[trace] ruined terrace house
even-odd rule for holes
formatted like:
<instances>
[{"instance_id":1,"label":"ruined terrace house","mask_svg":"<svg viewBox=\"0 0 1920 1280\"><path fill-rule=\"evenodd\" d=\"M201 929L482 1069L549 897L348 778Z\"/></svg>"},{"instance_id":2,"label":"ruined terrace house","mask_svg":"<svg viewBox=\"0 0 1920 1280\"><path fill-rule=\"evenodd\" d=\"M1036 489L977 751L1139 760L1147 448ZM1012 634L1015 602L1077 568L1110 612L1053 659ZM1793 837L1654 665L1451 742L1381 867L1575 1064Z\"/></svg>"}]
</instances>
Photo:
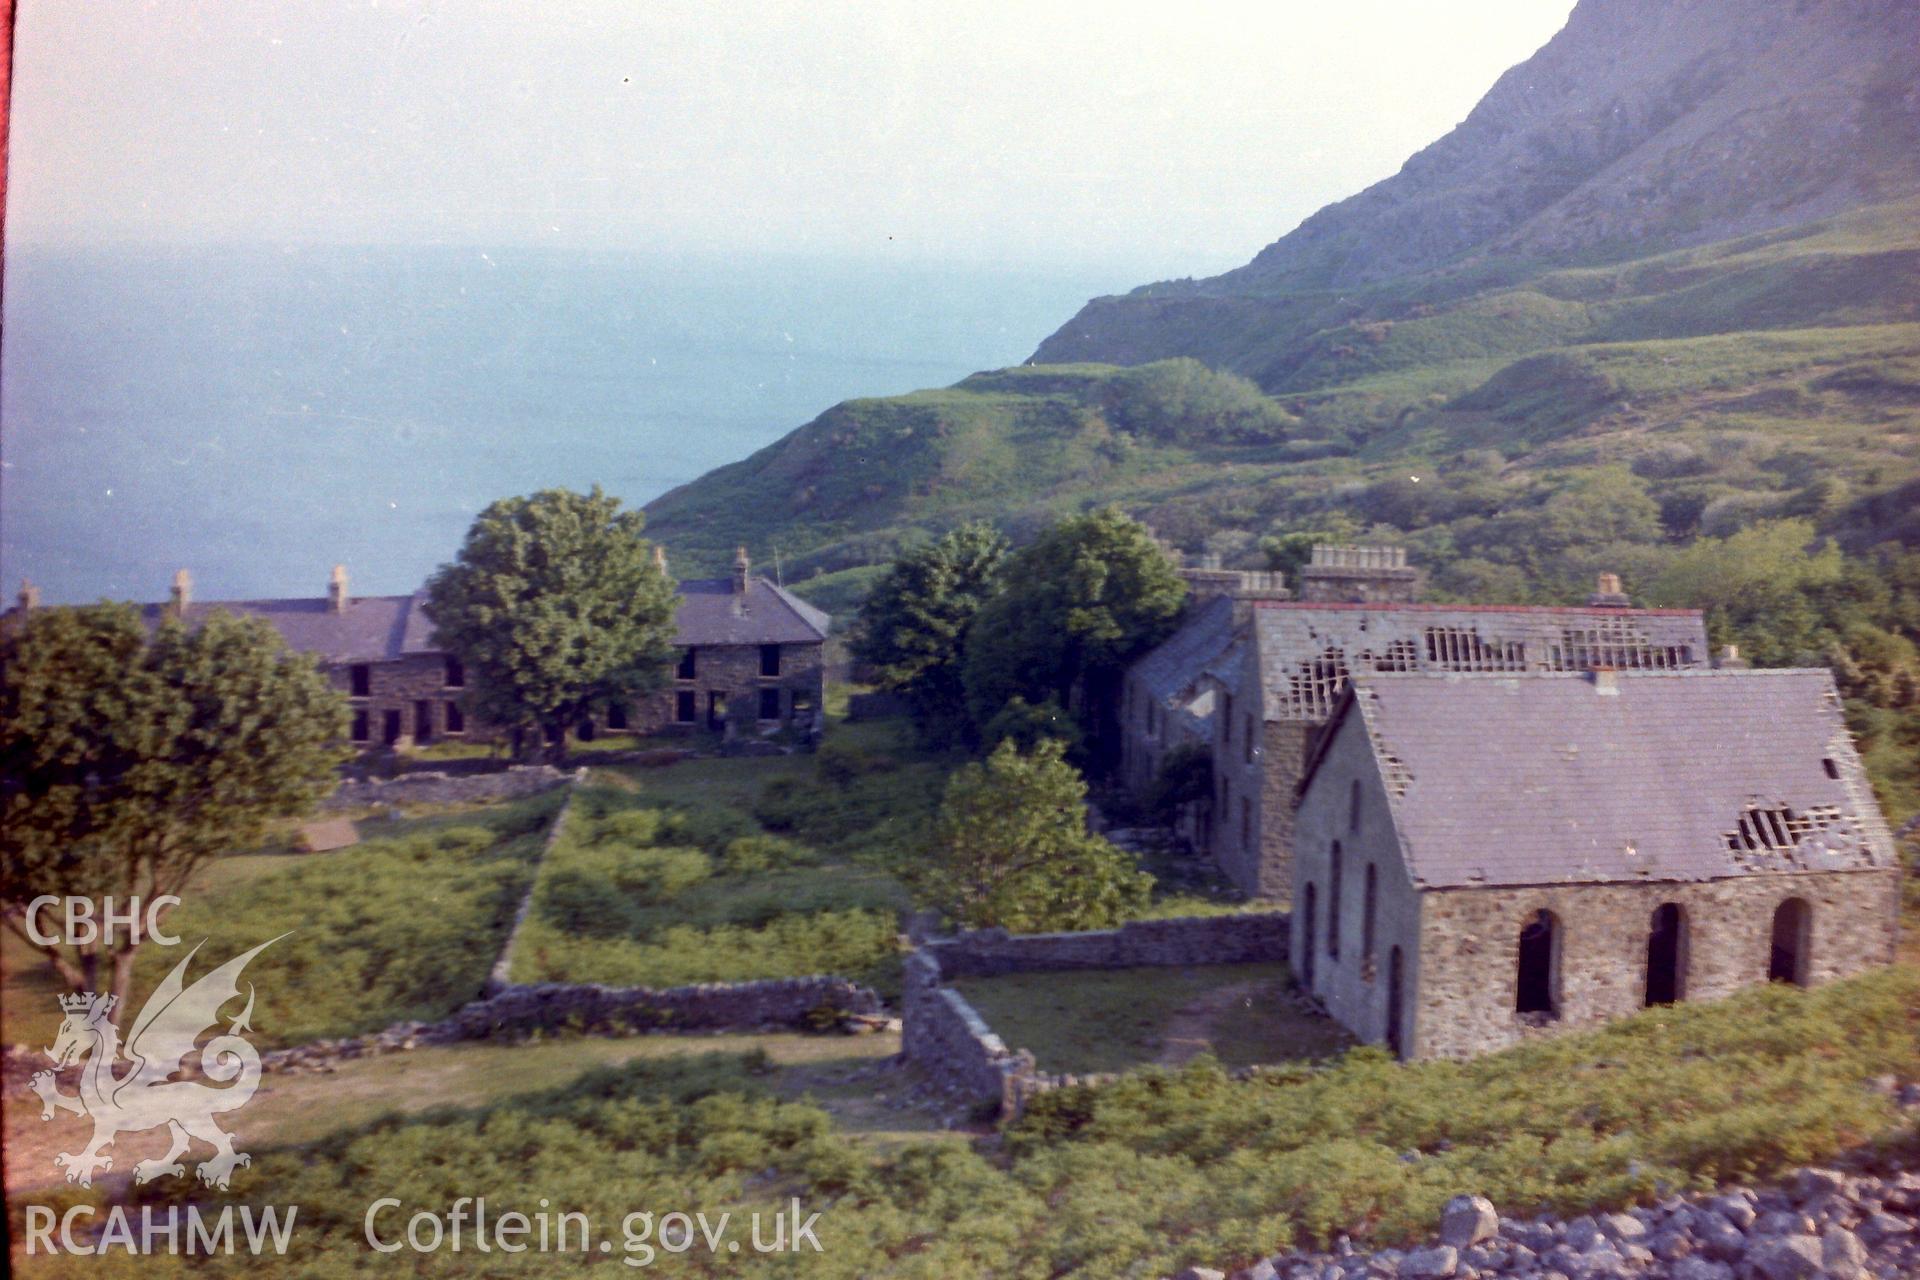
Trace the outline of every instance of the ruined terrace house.
<instances>
[{"instance_id":1,"label":"ruined terrace house","mask_svg":"<svg viewBox=\"0 0 1920 1280\"><path fill-rule=\"evenodd\" d=\"M1189 587L1188 608L1175 634L1130 666L1121 680L1120 776L1138 795L1147 792L1169 757L1182 747L1210 751L1215 730L1213 717L1222 693L1237 678L1252 602L1290 598L1281 572L1224 570L1214 555L1188 566L1176 550L1165 548ZM1211 808L1202 806L1180 817L1181 834L1198 848L1211 847Z\"/></svg>"},{"instance_id":2,"label":"ruined terrace house","mask_svg":"<svg viewBox=\"0 0 1920 1280\"><path fill-rule=\"evenodd\" d=\"M1214 801L1210 851L1229 879L1251 896L1285 899L1293 893L1293 808L1308 748L1338 703L1352 674L1432 671L1498 673L1679 670L1710 666L1703 618L1698 610L1634 609L1613 575L1605 575L1585 606L1452 605L1416 603L1417 577L1398 548L1316 547L1303 575L1300 601L1255 600L1239 651L1240 670L1219 681L1213 724Z\"/></svg>"},{"instance_id":3,"label":"ruined terrace house","mask_svg":"<svg viewBox=\"0 0 1920 1280\"><path fill-rule=\"evenodd\" d=\"M1685 670L1577 673L1367 674L1345 687L1307 765L1294 827L1292 971L1356 1036L1408 1058L1463 1057L1509 1046L1531 1036L1601 1023L1655 1004L1712 999L1770 980L1815 985L1892 961L1896 944L1900 867L1827 670Z\"/></svg>"},{"instance_id":4,"label":"ruined terrace house","mask_svg":"<svg viewBox=\"0 0 1920 1280\"><path fill-rule=\"evenodd\" d=\"M824 645L830 618L764 578L753 577L743 548L729 578L688 580L679 584L674 663L666 688L632 706L617 706L577 728L588 739L603 731L637 733L713 730L742 734L768 734L790 725L817 733L824 699ZM197 602L188 570L176 573L169 602L141 606L150 627L169 615L191 623L215 610L263 619L277 631L290 649L315 656L331 683L350 703L350 741L364 749L408 749L445 739L485 741L496 735L462 707L468 676L459 660L436 645L423 591L407 595L353 596L345 567L335 566L324 597ZM39 606L37 590L25 583L10 621Z\"/></svg>"},{"instance_id":5,"label":"ruined terrace house","mask_svg":"<svg viewBox=\"0 0 1920 1280\"><path fill-rule=\"evenodd\" d=\"M631 708L614 708L607 718L607 728L649 733L708 729L738 735L767 734L789 726L816 734L822 722L825 690L825 645L831 618L767 578L752 575L745 547L737 551L728 578L681 580L675 623L677 656L669 685ZM664 551L655 551L664 570Z\"/></svg>"}]
</instances>

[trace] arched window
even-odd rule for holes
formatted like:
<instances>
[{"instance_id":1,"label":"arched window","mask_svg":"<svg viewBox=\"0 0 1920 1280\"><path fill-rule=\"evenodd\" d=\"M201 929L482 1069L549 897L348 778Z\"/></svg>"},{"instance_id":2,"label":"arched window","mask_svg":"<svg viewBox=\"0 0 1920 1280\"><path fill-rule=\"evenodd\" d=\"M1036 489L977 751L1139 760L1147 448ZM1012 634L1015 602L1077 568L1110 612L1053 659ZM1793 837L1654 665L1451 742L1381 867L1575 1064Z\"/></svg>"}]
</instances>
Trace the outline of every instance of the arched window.
<instances>
[{"instance_id":1,"label":"arched window","mask_svg":"<svg viewBox=\"0 0 1920 1280\"><path fill-rule=\"evenodd\" d=\"M1315 946L1316 886L1310 881L1305 887L1300 915L1301 939L1301 968L1299 976L1303 988L1309 992L1313 990L1315 970Z\"/></svg>"},{"instance_id":2,"label":"arched window","mask_svg":"<svg viewBox=\"0 0 1920 1280\"><path fill-rule=\"evenodd\" d=\"M1559 978L1560 924L1552 913L1544 909L1537 912L1522 928L1519 938L1516 983L1516 1012L1537 1021L1549 1021L1559 1018Z\"/></svg>"},{"instance_id":3,"label":"arched window","mask_svg":"<svg viewBox=\"0 0 1920 1280\"><path fill-rule=\"evenodd\" d=\"M1677 903L1664 903L1652 915L1647 946L1645 1004L1649 1006L1675 1003L1684 999L1688 958L1688 922L1684 909Z\"/></svg>"},{"instance_id":4,"label":"arched window","mask_svg":"<svg viewBox=\"0 0 1920 1280\"><path fill-rule=\"evenodd\" d=\"M1341 844L1336 839L1331 846L1329 888L1327 908L1328 914L1326 933L1328 955L1335 960L1339 957L1341 908L1342 902L1343 860Z\"/></svg>"},{"instance_id":5,"label":"arched window","mask_svg":"<svg viewBox=\"0 0 1920 1280\"><path fill-rule=\"evenodd\" d=\"M1371 961L1375 956L1377 899L1377 870L1375 864L1368 862L1365 870L1363 891L1362 952L1364 960Z\"/></svg>"},{"instance_id":6,"label":"arched window","mask_svg":"<svg viewBox=\"0 0 1920 1280\"><path fill-rule=\"evenodd\" d=\"M1388 965L1388 1000L1386 1014L1386 1040L1388 1049L1398 1057L1405 1054L1403 1023L1404 977L1404 963L1402 950L1398 945L1390 950Z\"/></svg>"},{"instance_id":7,"label":"arched window","mask_svg":"<svg viewBox=\"0 0 1920 1280\"><path fill-rule=\"evenodd\" d=\"M1807 985L1809 972L1812 914L1811 906L1806 900L1797 897L1784 900L1775 911L1772 924L1769 981L1789 982L1802 986Z\"/></svg>"},{"instance_id":8,"label":"arched window","mask_svg":"<svg viewBox=\"0 0 1920 1280\"><path fill-rule=\"evenodd\" d=\"M1350 782L1348 830L1350 835L1357 834L1360 828L1361 814L1361 785L1359 779L1355 779Z\"/></svg>"}]
</instances>

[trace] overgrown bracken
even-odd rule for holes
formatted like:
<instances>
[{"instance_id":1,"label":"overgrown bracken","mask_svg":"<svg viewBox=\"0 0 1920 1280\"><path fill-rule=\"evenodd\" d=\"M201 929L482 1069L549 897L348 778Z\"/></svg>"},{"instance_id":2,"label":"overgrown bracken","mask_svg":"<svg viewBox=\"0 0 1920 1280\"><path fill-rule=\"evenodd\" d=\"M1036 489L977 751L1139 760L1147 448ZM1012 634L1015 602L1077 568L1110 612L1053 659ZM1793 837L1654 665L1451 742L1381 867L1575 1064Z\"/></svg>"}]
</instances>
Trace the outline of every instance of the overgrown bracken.
<instances>
[{"instance_id":1,"label":"overgrown bracken","mask_svg":"<svg viewBox=\"0 0 1920 1280\"><path fill-rule=\"evenodd\" d=\"M1236 1082L1210 1061L1044 1097L998 1151L944 1140L887 1151L835 1132L823 1110L772 1098L764 1059L706 1056L594 1072L566 1088L467 1111L385 1120L303 1149L261 1155L247 1179L246 1201L303 1206L298 1268L321 1277L391 1269L392 1259L367 1250L361 1231L367 1204L382 1194L440 1213L461 1195L488 1194L490 1212L535 1211L537 1199L588 1213L606 1235L632 1210L773 1211L795 1196L820 1219L821 1254L790 1260L694 1251L671 1261L674 1275L775 1272L825 1277L1140 1276L1252 1258L1341 1230L1391 1242L1430 1232L1442 1203L1462 1191L1488 1195L1507 1212L1622 1204L1727 1178L1758 1178L1897 1131L1896 1109L1866 1083L1879 1073L1920 1074L1920 974L1896 969L1812 992L1770 987L1712 1006L1681 1006L1467 1063L1396 1066L1374 1050L1356 1050L1330 1069L1288 1068ZM139 1274L239 1274L251 1260L147 1258ZM600 1256L486 1257L486 1274L544 1274ZM475 1255L444 1253L416 1260L419 1275L468 1273ZM60 1274L56 1261L29 1274Z\"/></svg>"}]
</instances>

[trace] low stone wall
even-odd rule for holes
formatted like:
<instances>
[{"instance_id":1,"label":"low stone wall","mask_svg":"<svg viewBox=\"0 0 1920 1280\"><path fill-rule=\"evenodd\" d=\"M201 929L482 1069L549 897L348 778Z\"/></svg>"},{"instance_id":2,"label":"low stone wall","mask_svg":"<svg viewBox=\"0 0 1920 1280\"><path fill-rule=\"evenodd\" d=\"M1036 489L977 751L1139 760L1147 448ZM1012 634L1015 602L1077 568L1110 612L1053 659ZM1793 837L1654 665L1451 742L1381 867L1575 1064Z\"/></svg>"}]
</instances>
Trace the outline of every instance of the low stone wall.
<instances>
[{"instance_id":1,"label":"low stone wall","mask_svg":"<svg viewBox=\"0 0 1920 1280\"><path fill-rule=\"evenodd\" d=\"M483 997L490 997L508 989L511 984L512 960L518 936L531 909L545 861L561 838L569 821L577 788L586 778L588 770L583 766L567 779L569 793L550 825L513 923L492 967L483 991Z\"/></svg>"},{"instance_id":2,"label":"low stone wall","mask_svg":"<svg viewBox=\"0 0 1920 1280\"><path fill-rule=\"evenodd\" d=\"M513 984L509 980L515 938L531 907L539 876L539 863L480 997L438 1022L405 1021L362 1036L320 1040L261 1053L264 1072L327 1072L337 1062L469 1040L522 1040L548 1032L621 1035L658 1031L777 1028L878 1030L888 1025L882 1000L873 989L831 974L666 988L621 987L590 983ZM24 1093L32 1076L47 1065L44 1052L29 1045L0 1047L0 1094ZM550 825L541 854L542 862L563 833L573 808L570 796ZM57 1075L69 1087L80 1069L74 1066ZM563 783L585 779L584 767L574 775L556 774Z\"/></svg>"},{"instance_id":3,"label":"low stone wall","mask_svg":"<svg viewBox=\"0 0 1920 1280\"><path fill-rule=\"evenodd\" d=\"M320 806L326 810L350 810L382 805L469 804L522 797L542 792L565 783L572 775L549 765L512 766L502 771L458 776L442 772L420 772L403 774L391 779L348 780Z\"/></svg>"},{"instance_id":4,"label":"low stone wall","mask_svg":"<svg viewBox=\"0 0 1920 1280\"><path fill-rule=\"evenodd\" d=\"M1287 957L1290 917L1284 911L1132 922L1112 930L1013 935L1002 929L984 929L926 942L922 949L937 961L943 980L1033 971L1231 964L1283 960Z\"/></svg>"},{"instance_id":5,"label":"low stone wall","mask_svg":"<svg viewBox=\"0 0 1920 1280\"><path fill-rule=\"evenodd\" d=\"M882 1001L872 989L829 974L805 977L659 988L550 983L512 986L487 999L464 1006L447 1021L455 1039L518 1039L534 1032L558 1030L621 1034L647 1030L728 1029L813 1026L828 1011L874 1018L882 1013Z\"/></svg>"},{"instance_id":6,"label":"low stone wall","mask_svg":"<svg viewBox=\"0 0 1920 1280\"><path fill-rule=\"evenodd\" d=\"M975 1101L996 1103L1005 1115L1017 1112L1025 1080L1037 1074L1031 1053L1013 1054L958 991L943 984L939 963L924 949L910 956L905 966L902 1054L945 1089Z\"/></svg>"},{"instance_id":7,"label":"low stone wall","mask_svg":"<svg viewBox=\"0 0 1920 1280\"><path fill-rule=\"evenodd\" d=\"M981 930L923 942L906 963L903 1004L903 1053L938 1089L983 1105L992 1104L1004 1118L1017 1117L1032 1097L1068 1085L1098 1082L1112 1077L1043 1073L1027 1049L1010 1049L963 996L947 984L955 978L1026 972L1233 964L1281 960L1287 954L1289 915L1269 913L1134 922L1112 930L1012 936L1002 929Z\"/></svg>"}]
</instances>

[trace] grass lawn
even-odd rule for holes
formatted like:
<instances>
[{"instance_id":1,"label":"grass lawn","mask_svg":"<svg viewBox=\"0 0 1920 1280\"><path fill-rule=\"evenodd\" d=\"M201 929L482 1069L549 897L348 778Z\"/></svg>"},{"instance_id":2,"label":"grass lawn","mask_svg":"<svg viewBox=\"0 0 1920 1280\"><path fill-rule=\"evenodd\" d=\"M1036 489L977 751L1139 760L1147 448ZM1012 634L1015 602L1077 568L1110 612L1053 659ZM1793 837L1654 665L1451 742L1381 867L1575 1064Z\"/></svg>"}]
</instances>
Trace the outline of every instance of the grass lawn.
<instances>
[{"instance_id":1,"label":"grass lawn","mask_svg":"<svg viewBox=\"0 0 1920 1280\"><path fill-rule=\"evenodd\" d=\"M1009 1047L1030 1049L1043 1071L1080 1073L1124 1071L1144 1064L1178 1065L1207 1052L1229 1067L1323 1058L1345 1050L1353 1041L1335 1022L1297 1007L1292 998L1293 984L1284 963L1025 973L959 980L954 984Z\"/></svg>"}]
</instances>

